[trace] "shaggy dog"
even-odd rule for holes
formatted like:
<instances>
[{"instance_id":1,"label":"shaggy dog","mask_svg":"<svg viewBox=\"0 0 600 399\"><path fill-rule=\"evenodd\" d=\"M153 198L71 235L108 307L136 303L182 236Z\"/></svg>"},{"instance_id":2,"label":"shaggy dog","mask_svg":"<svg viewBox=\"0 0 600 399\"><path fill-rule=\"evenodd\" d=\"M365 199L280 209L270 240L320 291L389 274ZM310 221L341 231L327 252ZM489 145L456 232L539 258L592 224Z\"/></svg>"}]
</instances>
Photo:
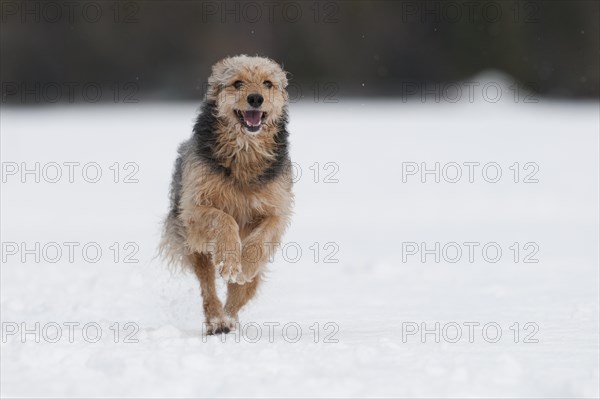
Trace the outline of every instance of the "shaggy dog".
<instances>
[{"instance_id":1,"label":"shaggy dog","mask_svg":"<svg viewBox=\"0 0 600 399\"><path fill-rule=\"evenodd\" d=\"M273 249L279 242L289 222L293 203L291 165L288 151L286 74L276 62L266 58L241 55L224 59L213 66L206 97L194 127L192 137L180 146L171 185L171 208L164 224L161 252L169 261L194 271L200 282L207 334L226 333L235 328L240 310L255 294ZM215 284L216 271L227 281L227 298L224 308L218 297Z\"/></svg>"}]
</instances>

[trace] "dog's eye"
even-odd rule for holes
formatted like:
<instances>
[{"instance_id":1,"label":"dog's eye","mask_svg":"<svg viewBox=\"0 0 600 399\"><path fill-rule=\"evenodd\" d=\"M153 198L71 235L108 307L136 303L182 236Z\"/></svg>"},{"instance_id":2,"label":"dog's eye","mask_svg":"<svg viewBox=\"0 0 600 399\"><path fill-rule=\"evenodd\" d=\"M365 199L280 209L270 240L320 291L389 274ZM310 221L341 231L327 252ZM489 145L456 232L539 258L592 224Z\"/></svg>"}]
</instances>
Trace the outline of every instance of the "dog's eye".
<instances>
[{"instance_id":1,"label":"dog's eye","mask_svg":"<svg viewBox=\"0 0 600 399\"><path fill-rule=\"evenodd\" d=\"M242 81L238 80L234 82L233 85L236 89L240 89L242 87L243 83Z\"/></svg>"},{"instance_id":2,"label":"dog's eye","mask_svg":"<svg viewBox=\"0 0 600 399\"><path fill-rule=\"evenodd\" d=\"M266 86L265 87L269 88L269 89L273 87L273 85L271 81L267 80L262 83Z\"/></svg>"}]
</instances>

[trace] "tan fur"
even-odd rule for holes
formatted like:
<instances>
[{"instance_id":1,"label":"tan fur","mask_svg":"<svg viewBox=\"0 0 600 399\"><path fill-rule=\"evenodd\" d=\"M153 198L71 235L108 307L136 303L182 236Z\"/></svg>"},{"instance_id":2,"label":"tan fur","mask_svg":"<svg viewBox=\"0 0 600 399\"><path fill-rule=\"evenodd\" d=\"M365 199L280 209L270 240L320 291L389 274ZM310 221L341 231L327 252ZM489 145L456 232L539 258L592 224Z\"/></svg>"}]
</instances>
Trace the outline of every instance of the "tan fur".
<instances>
[{"instance_id":1,"label":"tan fur","mask_svg":"<svg viewBox=\"0 0 600 399\"><path fill-rule=\"evenodd\" d=\"M200 282L208 333L227 332L234 327L233 323L238 320L238 312L255 294L269 256L275 244L279 242L289 222L293 201L290 169L265 184L257 184L256 180L269 166L276 154L274 136L277 132L277 120L281 117L288 98L285 89L288 80L279 65L266 58L239 56L222 60L213 67L206 101L215 101L218 121L215 155L230 173L227 177L215 172L191 150L183 160L181 182L181 196L177 220L168 217L163 236L162 249L170 259L193 269ZM265 98L260 110L267 113L260 130L256 135L246 132L234 111L247 109L247 93L260 93ZM227 301L224 310L215 290L216 269L228 283ZM244 82L243 89L236 90L231 84L238 80ZM273 88L265 87L265 80L272 81Z\"/></svg>"}]
</instances>

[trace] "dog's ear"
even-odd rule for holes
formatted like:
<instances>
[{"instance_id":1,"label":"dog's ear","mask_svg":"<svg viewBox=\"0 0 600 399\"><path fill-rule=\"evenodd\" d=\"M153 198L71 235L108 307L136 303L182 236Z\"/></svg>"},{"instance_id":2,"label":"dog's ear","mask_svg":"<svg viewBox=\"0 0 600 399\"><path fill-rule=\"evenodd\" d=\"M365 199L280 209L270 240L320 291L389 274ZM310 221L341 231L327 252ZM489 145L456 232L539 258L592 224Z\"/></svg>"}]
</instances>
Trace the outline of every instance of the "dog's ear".
<instances>
[{"instance_id":1,"label":"dog's ear","mask_svg":"<svg viewBox=\"0 0 600 399\"><path fill-rule=\"evenodd\" d=\"M208 80L208 89L207 96L210 98L215 99L219 94L225 87L230 78L233 68L230 57L221 60L212 66L212 71L211 75Z\"/></svg>"},{"instance_id":2,"label":"dog's ear","mask_svg":"<svg viewBox=\"0 0 600 399\"><path fill-rule=\"evenodd\" d=\"M279 81L280 86L282 89L286 89L288 85L288 81L287 77L289 73L285 71L284 66L283 64L277 64L279 71L277 74L277 78Z\"/></svg>"},{"instance_id":3,"label":"dog's ear","mask_svg":"<svg viewBox=\"0 0 600 399\"><path fill-rule=\"evenodd\" d=\"M288 72L287 72L282 68L280 75L280 80L282 89L286 89L288 85L288 80L287 78Z\"/></svg>"}]
</instances>

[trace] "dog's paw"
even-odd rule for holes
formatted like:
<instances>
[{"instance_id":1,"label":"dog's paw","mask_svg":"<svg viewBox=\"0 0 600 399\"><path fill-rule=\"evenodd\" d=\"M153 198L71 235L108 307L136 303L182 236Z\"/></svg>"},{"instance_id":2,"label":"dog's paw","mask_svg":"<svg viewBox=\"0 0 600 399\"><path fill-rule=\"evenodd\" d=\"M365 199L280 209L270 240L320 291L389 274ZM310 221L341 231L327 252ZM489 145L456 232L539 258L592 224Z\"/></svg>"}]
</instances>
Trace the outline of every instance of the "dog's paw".
<instances>
[{"instance_id":1,"label":"dog's paw","mask_svg":"<svg viewBox=\"0 0 600 399\"><path fill-rule=\"evenodd\" d=\"M258 270L259 272L257 265L244 263L242 265L242 271L236 280L237 285L238 284L244 284L252 282L256 277L258 274Z\"/></svg>"},{"instance_id":2,"label":"dog's paw","mask_svg":"<svg viewBox=\"0 0 600 399\"><path fill-rule=\"evenodd\" d=\"M265 251L264 246L260 240L249 238L243 241L242 260L242 270L240 278L238 278L238 284L243 284L248 283L254 280L260 271L261 265L265 263Z\"/></svg>"},{"instance_id":3,"label":"dog's paw","mask_svg":"<svg viewBox=\"0 0 600 399\"><path fill-rule=\"evenodd\" d=\"M227 260L221 260L216 266L219 272L222 277L226 282L237 283L240 278L241 280L242 267L240 262L232 259Z\"/></svg>"},{"instance_id":4,"label":"dog's paw","mask_svg":"<svg viewBox=\"0 0 600 399\"><path fill-rule=\"evenodd\" d=\"M226 244L222 244L214 254L214 260L216 268L225 281L235 283L241 278L242 267L241 260L241 245L238 238L237 242L233 239Z\"/></svg>"},{"instance_id":5,"label":"dog's paw","mask_svg":"<svg viewBox=\"0 0 600 399\"><path fill-rule=\"evenodd\" d=\"M230 332L235 330L237 322L234 318L227 316L219 317L212 318L205 322L204 327L205 327L206 335L226 334Z\"/></svg>"}]
</instances>

